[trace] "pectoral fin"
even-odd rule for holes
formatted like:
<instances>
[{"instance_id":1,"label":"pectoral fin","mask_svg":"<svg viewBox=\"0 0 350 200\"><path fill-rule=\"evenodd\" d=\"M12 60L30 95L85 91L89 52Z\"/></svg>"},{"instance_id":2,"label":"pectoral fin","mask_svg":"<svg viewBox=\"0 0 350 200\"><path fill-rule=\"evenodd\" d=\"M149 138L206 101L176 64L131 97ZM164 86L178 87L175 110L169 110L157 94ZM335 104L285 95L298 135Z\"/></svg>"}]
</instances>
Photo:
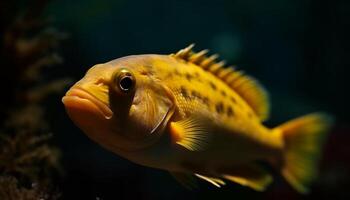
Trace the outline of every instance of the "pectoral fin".
<instances>
[{"instance_id":1,"label":"pectoral fin","mask_svg":"<svg viewBox=\"0 0 350 200\"><path fill-rule=\"evenodd\" d=\"M272 181L272 176L266 171L259 166L254 164L250 164L250 165L240 167L229 170L225 170L226 172L221 176L224 178L230 181L237 183L241 185L246 186L258 191L264 191L267 187Z\"/></svg>"},{"instance_id":2,"label":"pectoral fin","mask_svg":"<svg viewBox=\"0 0 350 200\"><path fill-rule=\"evenodd\" d=\"M170 127L171 135L175 142L176 143L182 146L191 151L199 151L204 149L208 142L209 138L209 131L208 120L207 120L202 117L196 116L192 116L187 118L186 119L175 122L171 122Z\"/></svg>"}]
</instances>

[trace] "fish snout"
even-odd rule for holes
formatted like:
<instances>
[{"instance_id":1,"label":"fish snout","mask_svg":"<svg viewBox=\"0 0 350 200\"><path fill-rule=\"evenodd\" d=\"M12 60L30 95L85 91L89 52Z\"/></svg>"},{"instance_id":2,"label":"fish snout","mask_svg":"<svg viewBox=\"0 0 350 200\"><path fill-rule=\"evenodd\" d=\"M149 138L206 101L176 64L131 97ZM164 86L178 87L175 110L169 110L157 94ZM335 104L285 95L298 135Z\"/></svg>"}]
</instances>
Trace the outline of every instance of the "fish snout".
<instances>
[{"instance_id":1,"label":"fish snout","mask_svg":"<svg viewBox=\"0 0 350 200\"><path fill-rule=\"evenodd\" d=\"M92 89L94 87L85 88L79 85L74 85L66 94L62 99L62 101L66 108L69 113L77 113L83 116L83 114L88 115L94 114L97 115L102 116L106 119L112 119L113 113L109 106L108 95L102 91L98 91L96 88Z\"/></svg>"}]
</instances>

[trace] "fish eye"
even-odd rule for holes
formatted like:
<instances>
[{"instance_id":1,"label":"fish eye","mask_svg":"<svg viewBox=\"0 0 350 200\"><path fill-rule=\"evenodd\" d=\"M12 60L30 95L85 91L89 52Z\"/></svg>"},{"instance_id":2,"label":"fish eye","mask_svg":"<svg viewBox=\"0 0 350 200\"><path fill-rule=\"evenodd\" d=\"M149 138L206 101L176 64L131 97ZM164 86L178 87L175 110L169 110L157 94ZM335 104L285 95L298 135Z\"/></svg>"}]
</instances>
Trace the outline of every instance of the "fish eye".
<instances>
[{"instance_id":1,"label":"fish eye","mask_svg":"<svg viewBox=\"0 0 350 200\"><path fill-rule=\"evenodd\" d=\"M120 88L124 91L126 91L130 90L131 87L132 89L133 81L133 80L131 76L124 76L126 77L122 77L119 82L119 84Z\"/></svg>"},{"instance_id":2,"label":"fish eye","mask_svg":"<svg viewBox=\"0 0 350 200\"><path fill-rule=\"evenodd\" d=\"M120 91L124 93L127 93L133 90L135 84L135 80L134 77L131 72L126 69L122 69L116 74L115 79L115 83L118 89L118 91Z\"/></svg>"}]
</instances>

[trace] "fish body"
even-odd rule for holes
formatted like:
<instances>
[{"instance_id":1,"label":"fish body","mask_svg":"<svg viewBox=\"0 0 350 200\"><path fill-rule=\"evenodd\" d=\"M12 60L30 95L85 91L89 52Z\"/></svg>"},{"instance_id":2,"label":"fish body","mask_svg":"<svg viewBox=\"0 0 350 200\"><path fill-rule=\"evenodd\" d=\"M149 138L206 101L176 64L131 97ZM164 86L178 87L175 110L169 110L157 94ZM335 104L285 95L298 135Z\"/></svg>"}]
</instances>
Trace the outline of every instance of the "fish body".
<instances>
[{"instance_id":1,"label":"fish body","mask_svg":"<svg viewBox=\"0 0 350 200\"><path fill-rule=\"evenodd\" d=\"M204 143L205 148L198 151L193 147L195 151L187 151L183 152L179 149L175 148L170 150L176 159L171 159L171 165L175 166L180 164L180 158L185 162L196 162L193 160L198 160L197 165L207 163L204 165L226 165L243 163L249 160L260 159L267 156L271 153L278 153L283 146L283 141L279 134L274 134L262 125L258 117L245 101L233 90L222 81L210 73L191 63L179 62L175 57L160 55L145 55L140 57L147 65L152 67L145 70L153 70L159 73L160 80L171 92L173 96L176 108L172 117L172 121L178 121L185 120L194 116L206 124L201 124L212 131L204 132L205 136L200 137L210 137ZM165 134L170 136L173 142L180 139L178 134L173 130L170 122L165 130ZM240 145L242 142L247 144ZM181 166L176 167L181 169Z\"/></svg>"},{"instance_id":2,"label":"fish body","mask_svg":"<svg viewBox=\"0 0 350 200\"><path fill-rule=\"evenodd\" d=\"M72 119L90 138L109 150L134 162L146 166L170 171L178 181L191 188L195 185L195 177L209 182L218 187L225 184L225 180L235 182L262 191L272 182L272 175L257 163L264 160L277 169L296 190L306 193L310 184L316 175L316 166L324 138L331 123L330 117L320 113L311 114L297 119L272 129L265 127L262 123L269 116L269 105L267 92L256 80L230 67L224 67L224 62L215 62L216 56L206 57L206 50L196 53L192 51L192 45L174 54L168 55L141 55L125 57L92 67L83 78L71 88L63 99L67 112Z\"/></svg>"}]
</instances>

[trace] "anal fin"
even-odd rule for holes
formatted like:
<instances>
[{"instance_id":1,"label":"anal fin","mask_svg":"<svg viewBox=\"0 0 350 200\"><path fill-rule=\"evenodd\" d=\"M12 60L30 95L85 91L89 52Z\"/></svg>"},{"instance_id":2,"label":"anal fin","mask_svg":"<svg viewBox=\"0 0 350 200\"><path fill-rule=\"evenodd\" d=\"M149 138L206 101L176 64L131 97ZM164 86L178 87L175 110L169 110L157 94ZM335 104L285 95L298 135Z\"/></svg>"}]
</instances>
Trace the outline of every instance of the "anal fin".
<instances>
[{"instance_id":1,"label":"anal fin","mask_svg":"<svg viewBox=\"0 0 350 200\"><path fill-rule=\"evenodd\" d=\"M206 181L219 188L223 185L227 184L221 179L219 178L210 177L198 174L196 174L194 175L201 179Z\"/></svg>"},{"instance_id":2,"label":"anal fin","mask_svg":"<svg viewBox=\"0 0 350 200\"><path fill-rule=\"evenodd\" d=\"M198 189L198 183L197 179L200 179L205 181L219 188L224 185L226 184L222 179L214 177L211 177L199 174L195 174L180 172L170 172L175 179L186 188L191 190L196 189Z\"/></svg>"},{"instance_id":3,"label":"anal fin","mask_svg":"<svg viewBox=\"0 0 350 200\"><path fill-rule=\"evenodd\" d=\"M248 165L226 170L224 170L224 174L222 174L222 177L228 180L239 184L245 186L249 187L257 191L264 191L267 187L272 181L273 179L271 175L266 171L257 165L253 164Z\"/></svg>"}]
</instances>

